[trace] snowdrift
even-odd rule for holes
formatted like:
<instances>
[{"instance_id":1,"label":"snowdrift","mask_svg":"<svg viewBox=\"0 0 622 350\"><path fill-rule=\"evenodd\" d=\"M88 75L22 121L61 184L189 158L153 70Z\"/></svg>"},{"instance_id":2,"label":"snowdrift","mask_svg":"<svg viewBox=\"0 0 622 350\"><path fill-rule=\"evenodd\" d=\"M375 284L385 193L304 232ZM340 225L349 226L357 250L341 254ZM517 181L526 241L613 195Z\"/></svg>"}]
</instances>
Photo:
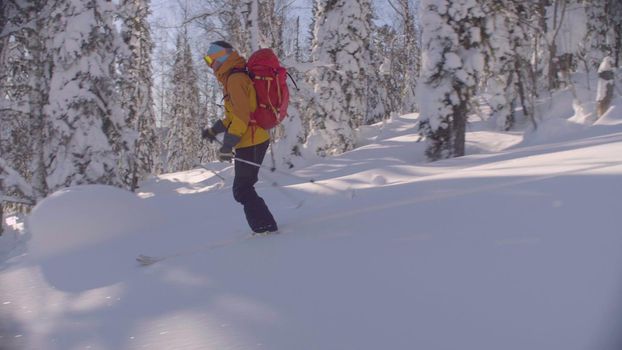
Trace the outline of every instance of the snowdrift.
<instances>
[{"instance_id":1,"label":"snowdrift","mask_svg":"<svg viewBox=\"0 0 622 350\"><path fill-rule=\"evenodd\" d=\"M68 188L55 193L39 203L33 210L28 220L28 227L33 237L28 244L31 258L42 267L43 273L52 286L61 290L76 291L83 291L108 285L119 280L119 272L127 264L122 260L131 258L141 241L147 239L149 231L161 224L162 215L133 193L109 186L89 185Z\"/></svg>"}]
</instances>

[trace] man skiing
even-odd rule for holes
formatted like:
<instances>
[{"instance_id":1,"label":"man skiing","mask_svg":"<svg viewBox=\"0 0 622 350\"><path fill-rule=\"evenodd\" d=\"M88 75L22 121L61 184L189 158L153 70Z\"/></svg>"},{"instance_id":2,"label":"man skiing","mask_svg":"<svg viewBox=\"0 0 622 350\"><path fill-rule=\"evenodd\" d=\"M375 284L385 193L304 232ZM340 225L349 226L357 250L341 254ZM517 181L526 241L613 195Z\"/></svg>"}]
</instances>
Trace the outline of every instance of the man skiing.
<instances>
[{"instance_id":1,"label":"man skiing","mask_svg":"<svg viewBox=\"0 0 622 350\"><path fill-rule=\"evenodd\" d=\"M250 125L251 115L257 108L257 100L254 86L250 78L245 72L246 61L233 48L229 43L222 41L217 41L210 44L204 59L210 67L223 88L225 115L224 119L218 121L211 127L203 130L202 137L211 142L215 141L218 134L225 133L218 155L220 161L230 161L237 158L258 164L262 163L270 142L270 135L266 130L256 125ZM235 200L243 205L245 216L250 227L255 234L277 233L278 227L269 209L262 198L256 192L254 186L258 179L259 168L244 162L235 161L234 168L233 195Z\"/></svg>"}]
</instances>

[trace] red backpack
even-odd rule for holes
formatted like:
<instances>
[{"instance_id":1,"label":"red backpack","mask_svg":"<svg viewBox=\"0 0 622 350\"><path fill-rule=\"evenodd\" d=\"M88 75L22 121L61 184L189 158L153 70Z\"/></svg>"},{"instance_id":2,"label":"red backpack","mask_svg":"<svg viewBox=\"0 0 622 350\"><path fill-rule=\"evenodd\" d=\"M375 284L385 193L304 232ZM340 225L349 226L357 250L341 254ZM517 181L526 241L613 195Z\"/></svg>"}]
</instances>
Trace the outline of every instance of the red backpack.
<instances>
[{"instance_id":1,"label":"red backpack","mask_svg":"<svg viewBox=\"0 0 622 350\"><path fill-rule=\"evenodd\" d=\"M287 115L287 111L289 100L289 91L286 82L287 74L287 69L281 66L278 58L270 48L257 50L249 58L245 69L232 69L230 74L237 73L247 73L253 82L256 93L257 103L257 110L251 114L250 124L255 124L267 130L276 127Z\"/></svg>"}]
</instances>

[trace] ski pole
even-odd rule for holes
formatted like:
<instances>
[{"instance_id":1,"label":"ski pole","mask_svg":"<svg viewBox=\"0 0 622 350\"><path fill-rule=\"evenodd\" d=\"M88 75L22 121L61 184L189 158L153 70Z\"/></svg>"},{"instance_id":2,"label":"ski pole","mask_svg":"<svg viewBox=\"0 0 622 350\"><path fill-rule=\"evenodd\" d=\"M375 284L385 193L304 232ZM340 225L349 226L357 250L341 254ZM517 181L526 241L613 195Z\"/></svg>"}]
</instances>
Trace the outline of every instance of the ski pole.
<instances>
[{"instance_id":1,"label":"ski pole","mask_svg":"<svg viewBox=\"0 0 622 350\"><path fill-rule=\"evenodd\" d=\"M323 187L336 193L341 193L342 191L331 186L326 184L319 183L313 178L305 178L280 170L275 167L270 167L260 164L243 159L237 157L233 157L232 159L249 165L254 166L260 169L264 169L291 177L292 178L317 185ZM348 197L353 198L354 196L354 190L349 188L349 193ZM215 141L221 145L223 145L222 141L215 139ZM273 182L273 186L279 187L278 183Z\"/></svg>"},{"instance_id":2,"label":"ski pole","mask_svg":"<svg viewBox=\"0 0 622 350\"><path fill-rule=\"evenodd\" d=\"M274 187L285 197L293 204L295 205L295 209L301 208L304 203L304 200L301 200L286 191L280 186L278 182L269 177L264 175L268 181L270 181L272 186ZM211 169L207 168L205 165L199 164L197 165L201 167L212 172L217 176L224 182L226 181L223 177ZM257 166L261 166L255 163L249 162ZM217 142L221 144L220 140L216 139ZM237 160L244 161L239 159Z\"/></svg>"},{"instance_id":3,"label":"ski pole","mask_svg":"<svg viewBox=\"0 0 622 350\"><path fill-rule=\"evenodd\" d=\"M270 167L243 159L235 157L233 159L249 165L257 167L257 168L269 170L270 172L274 172L289 176L296 179L305 181L306 182L315 183L316 180L312 178L309 179L300 177L284 171L280 170L275 167Z\"/></svg>"},{"instance_id":4,"label":"ski pole","mask_svg":"<svg viewBox=\"0 0 622 350\"><path fill-rule=\"evenodd\" d=\"M295 210L303 206L304 202L304 200L300 200L295 196L288 192L274 180L264 174L264 177L270 181L273 187L274 187L285 197L291 202L296 205L295 206Z\"/></svg>"},{"instance_id":5,"label":"ski pole","mask_svg":"<svg viewBox=\"0 0 622 350\"><path fill-rule=\"evenodd\" d=\"M204 165L200 163L198 163L194 166L198 166L206 170L211 172L217 177L224 182L227 180L221 175L212 169L211 169Z\"/></svg>"},{"instance_id":6,"label":"ski pole","mask_svg":"<svg viewBox=\"0 0 622 350\"><path fill-rule=\"evenodd\" d=\"M301 180L306 182L315 183L316 180L312 178L310 179L303 178L284 171L278 169L274 166L270 167L260 164L246 160L237 157L233 157L232 159L250 165L257 167L257 168L270 170L271 172L275 172ZM214 139L218 144L223 145L222 141L218 139Z\"/></svg>"},{"instance_id":7,"label":"ski pole","mask_svg":"<svg viewBox=\"0 0 622 350\"><path fill-rule=\"evenodd\" d=\"M261 169L265 169L297 179L303 181L307 182L323 187L336 193L340 193L343 191L326 184L316 182L315 178L305 178L280 170L279 170L274 167L268 167L264 165L245 160L240 158L235 157L231 159L233 159L249 165L254 166ZM354 190L349 188L349 197L352 198L354 197ZM279 186L275 181L273 184L275 187Z\"/></svg>"}]
</instances>

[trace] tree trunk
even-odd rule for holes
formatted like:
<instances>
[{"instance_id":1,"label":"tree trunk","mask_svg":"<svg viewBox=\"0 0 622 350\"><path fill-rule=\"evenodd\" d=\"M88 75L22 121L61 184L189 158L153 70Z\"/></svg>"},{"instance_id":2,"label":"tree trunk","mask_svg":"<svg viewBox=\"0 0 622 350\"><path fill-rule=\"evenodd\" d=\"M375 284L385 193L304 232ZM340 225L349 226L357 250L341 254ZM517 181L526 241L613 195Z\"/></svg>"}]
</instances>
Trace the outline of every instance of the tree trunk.
<instances>
[{"instance_id":1,"label":"tree trunk","mask_svg":"<svg viewBox=\"0 0 622 350\"><path fill-rule=\"evenodd\" d=\"M597 100L597 116L600 117L607 112L610 106L611 102L613 98L614 86L614 78L613 61L611 57L605 57L598 72L599 82L598 81Z\"/></svg>"},{"instance_id":2,"label":"tree trunk","mask_svg":"<svg viewBox=\"0 0 622 350\"><path fill-rule=\"evenodd\" d=\"M614 52L614 59L615 67L620 67L620 54L622 50L622 24L618 25L614 28L615 37L614 42L615 40L614 47L615 47Z\"/></svg>"},{"instance_id":3,"label":"tree trunk","mask_svg":"<svg viewBox=\"0 0 622 350\"><path fill-rule=\"evenodd\" d=\"M557 46L556 41L565 17L568 0L555 0L554 7L553 22L553 26L552 30L553 34L549 44L549 65L548 70L549 90L554 90L560 88L560 83L558 75L560 68L559 57L557 57ZM559 20L558 17L558 12L559 14Z\"/></svg>"},{"instance_id":4,"label":"tree trunk","mask_svg":"<svg viewBox=\"0 0 622 350\"><path fill-rule=\"evenodd\" d=\"M454 118L452 127L453 129L453 157L460 157L465 155L465 141L466 127L468 108L468 99L463 99L459 105L455 108L454 113Z\"/></svg>"},{"instance_id":5,"label":"tree trunk","mask_svg":"<svg viewBox=\"0 0 622 350\"><path fill-rule=\"evenodd\" d=\"M45 130L47 117L44 112L44 108L49 102L49 98L48 94L51 68L51 63L45 52L44 44L41 35L45 26L45 19L39 19L37 22L37 32L31 40L29 49L33 56L33 60L36 64L33 67L34 85L31 92L32 110L30 117L31 132L33 138L31 168L31 182L34 192L33 194L35 202L47 196L48 190L46 180L47 176L44 157L44 153L46 134Z\"/></svg>"},{"instance_id":6,"label":"tree trunk","mask_svg":"<svg viewBox=\"0 0 622 350\"><path fill-rule=\"evenodd\" d=\"M3 216L4 209L4 205L2 201L0 201L0 237L4 231L4 214Z\"/></svg>"},{"instance_id":7,"label":"tree trunk","mask_svg":"<svg viewBox=\"0 0 622 350\"><path fill-rule=\"evenodd\" d=\"M550 91L555 90L559 88L558 71L558 60L556 56L557 48L556 44L554 42L550 45L549 49L548 72L548 87Z\"/></svg>"},{"instance_id":8,"label":"tree trunk","mask_svg":"<svg viewBox=\"0 0 622 350\"><path fill-rule=\"evenodd\" d=\"M519 66L517 61L515 61L514 66L515 70L510 72L504 89L506 97L511 96L505 100L510 105L510 109L509 113L506 117L504 124L504 130L508 131L514 127L515 121L514 109L515 101L516 97L509 94L509 92L512 86L517 86L515 87L519 90L523 88L520 85L520 71L518 70ZM514 76L516 75L518 82L514 83ZM522 91L518 91L519 95L522 99Z\"/></svg>"}]
</instances>

